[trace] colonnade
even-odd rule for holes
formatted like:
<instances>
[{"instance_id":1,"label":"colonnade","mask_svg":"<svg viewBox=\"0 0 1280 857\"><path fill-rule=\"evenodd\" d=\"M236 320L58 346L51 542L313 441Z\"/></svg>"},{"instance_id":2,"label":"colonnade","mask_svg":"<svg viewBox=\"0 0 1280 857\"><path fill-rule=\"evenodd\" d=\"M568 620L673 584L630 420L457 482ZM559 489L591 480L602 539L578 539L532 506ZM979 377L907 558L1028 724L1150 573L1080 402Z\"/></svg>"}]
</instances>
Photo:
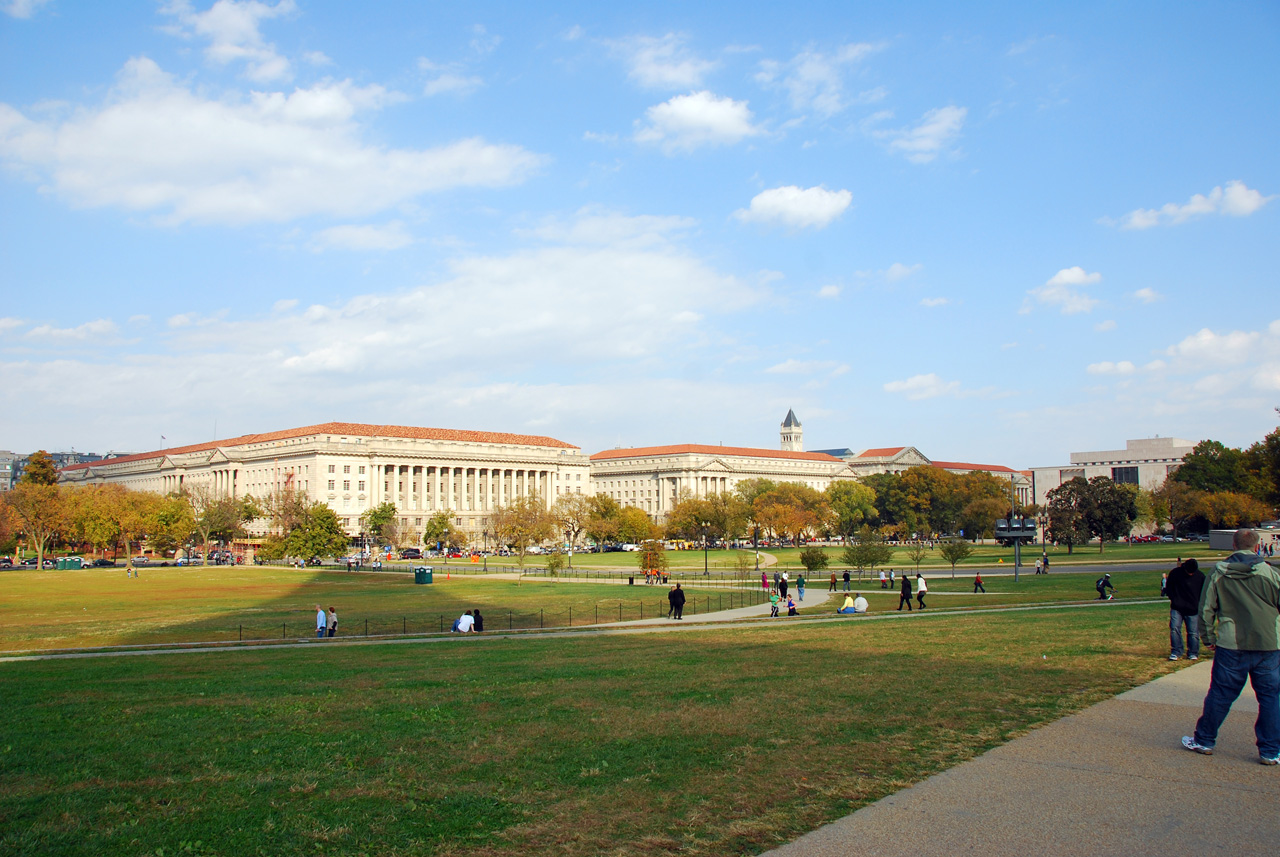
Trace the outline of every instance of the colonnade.
<instances>
[{"instance_id":1,"label":"colonnade","mask_svg":"<svg viewBox=\"0 0 1280 857\"><path fill-rule=\"evenodd\" d=\"M422 511L486 512L508 504L514 499L536 493L548 509L554 502L554 470L461 465L418 465L398 463L375 463L372 468L373 478L370 487L370 506L376 506L388 501L393 502L399 512Z\"/></svg>"}]
</instances>

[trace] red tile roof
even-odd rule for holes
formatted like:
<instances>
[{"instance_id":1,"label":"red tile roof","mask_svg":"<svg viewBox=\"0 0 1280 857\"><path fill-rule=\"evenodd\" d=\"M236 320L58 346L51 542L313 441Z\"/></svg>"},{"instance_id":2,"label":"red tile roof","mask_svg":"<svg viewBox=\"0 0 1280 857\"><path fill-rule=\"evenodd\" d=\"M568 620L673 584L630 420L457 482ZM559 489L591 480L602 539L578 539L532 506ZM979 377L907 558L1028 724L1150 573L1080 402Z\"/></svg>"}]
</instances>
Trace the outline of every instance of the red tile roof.
<instances>
[{"instance_id":1,"label":"red tile roof","mask_svg":"<svg viewBox=\"0 0 1280 857\"><path fill-rule=\"evenodd\" d=\"M868 449L858 455L859 458L870 457L892 457L907 448L905 447L894 447L892 448L884 448Z\"/></svg>"},{"instance_id":2,"label":"red tile roof","mask_svg":"<svg viewBox=\"0 0 1280 857\"><path fill-rule=\"evenodd\" d=\"M624 458L662 456L686 454L701 454L722 456L787 459L834 463L844 463L840 459L825 453L786 451L779 450L720 446L716 445L681 444L640 448L612 449L593 454L590 458L594 461Z\"/></svg>"},{"instance_id":3,"label":"red tile roof","mask_svg":"<svg viewBox=\"0 0 1280 857\"><path fill-rule=\"evenodd\" d=\"M932 466L948 470L979 471L1009 473L1019 472L1008 467L999 465L988 465L958 462L933 461Z\"/></svg>"},{"instance_id":4,"label":"red tile roof","mask_svg":"<svg viewBox=\"0 0 1280 857\"><path fill-rule=\"evenodd\" d=\"M493 432L384 425L373 425L338 422L331 422L316 425L259 434L244 435L239 437L78 464L62 469L68 471L112 464L130 462L265 442L318 435L331 435L365 437L381 437L530 446L573 449L578 447L550 437Z\"/></svg>"}]
</instances>

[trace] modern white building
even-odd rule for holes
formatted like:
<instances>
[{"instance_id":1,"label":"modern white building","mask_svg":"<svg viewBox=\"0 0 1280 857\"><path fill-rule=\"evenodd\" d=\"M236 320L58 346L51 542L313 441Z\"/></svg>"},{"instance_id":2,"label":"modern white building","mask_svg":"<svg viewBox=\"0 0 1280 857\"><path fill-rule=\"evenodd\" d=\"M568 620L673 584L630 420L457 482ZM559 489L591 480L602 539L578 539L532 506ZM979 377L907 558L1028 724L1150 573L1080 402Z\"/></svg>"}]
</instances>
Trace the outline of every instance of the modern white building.
<instances>
[{"instance_id":1,"label":"modern white building","mask_svg":"<svg viewBox=\"0 0 1280 857\"><path fill-rule=\"evenodd\" d=\"M265 496L291 490L332 507L350 534L358 534L360 513L390 500L396 506L402 531L422 530L426 518L439 511L452 511L456 525L478 542L494 509L535 492L549 506L564 493L588 493L590 486L590 462L578 447L550 437L490 432L333 422L73 465L61 471L63 481L74 484L114 483L164 494L201 484L224 496Z\"/></svg>"},{"instance_id":2,"label":"modern white building","mask_svg":"<svg viewBox=\"0 0 1280 857\"><path fill-rule=\"evenodd\" d=\"M1126 441L1126 449L1070 453L1070 465L1051 467L1037 467L1031 469L1035 503L1044 504L1048 492L1075 477L1107 476L1117 483L1136 485L1149 490L1162 486L1169 474L1179 466L1183 458L1193 450L1196 442L1172 437L1157 437Z\"/></svg>"}]
</instances>

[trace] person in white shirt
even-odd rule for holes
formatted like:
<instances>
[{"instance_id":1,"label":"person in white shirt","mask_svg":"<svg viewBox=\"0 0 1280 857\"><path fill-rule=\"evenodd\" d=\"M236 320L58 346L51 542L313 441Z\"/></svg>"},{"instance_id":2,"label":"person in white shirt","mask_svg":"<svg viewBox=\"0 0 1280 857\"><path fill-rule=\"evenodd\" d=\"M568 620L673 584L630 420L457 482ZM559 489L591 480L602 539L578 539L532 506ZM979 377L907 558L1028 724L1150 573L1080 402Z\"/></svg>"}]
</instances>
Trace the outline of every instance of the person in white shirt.
<instances>
[{"instance_id":1,"label":"person in white shirt","mask_svg":"<svg viewBox=\"0 0 1280 857\"><path fill-rule=\"evenodd\" d=\"M860 593L853 603L853 608L855 613L866 613L868 609L868 602Z\"/></svg>"},{"instance_id":2,"label":"person in white shirt","mask_svg":"<svg viewBox=\"0 0 1280 857\"><path fill-rule=\"evenodd\" d=\"M317 614L316 620L317 626L317 637L322 638L326 637L328 626L328 616L323 606L316 604Z\"/></svg>"},{"instance_id":3,"label":"person in white shirt","mask_svg":"<svg viewBox=\"0 0 1280 857\"><path fill-rule=\"evenodd\" d=\"M463 633L472 632L474 629L474 619L471 611L468 611L459 618L457 626L458 632Z\"/></svg>"},{"instance_id":4,"label":"person in white shirt","mask_svg":"<svg viewBox=\"0 0 1280 857\"><path fill-rule=\"evenodd\" d=\"M885 570L881 569L879 573L879 578L881 586L881 589L888 589L888 579Z\"/></svg>"},{"instance_id":5,"label":"person in white shirt","mask_svg":"<svg viewBox=\"0 0 1280 857\"><path fill-rule=\"evenodd\" d=\"M922 575L918 573L916 591L918 605L920 609L924 609L926 606L924 599L928 592L927 584Z\"/></svg>"}]
</instances>

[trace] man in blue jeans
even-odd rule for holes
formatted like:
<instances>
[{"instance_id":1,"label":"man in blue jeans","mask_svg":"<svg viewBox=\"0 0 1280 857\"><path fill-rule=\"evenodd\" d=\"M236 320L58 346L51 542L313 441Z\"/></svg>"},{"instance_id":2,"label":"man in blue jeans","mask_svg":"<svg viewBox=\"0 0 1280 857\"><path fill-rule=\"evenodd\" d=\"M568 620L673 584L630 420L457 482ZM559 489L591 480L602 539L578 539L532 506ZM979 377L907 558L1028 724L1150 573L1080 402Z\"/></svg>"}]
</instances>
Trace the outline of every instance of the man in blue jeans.
<instances>
[{"instance_id":1,"label":"man in blue jeans","mask_svg":"<svg viewBox=\"0 0 1280 857\"><path fill-rule=\"evenodd\" d=\"M1205 577L1199 570L1197 561L1192 557L1176 567L1168 574L1163 594L1170 599L1170 660L1177 660L1184 655L1183 627L1186 626L1186 642L1185 651L1190 660L1197 660L1200 646L1198 613Z\"/></svg>"},{"instance_id":2,"label":"man in blue jeans","mask_svg":"<svg viewBox=\"0 0 1280 857\"><path fill-rule=\"evenodd\" d=\"M1280 573L1254 554L1259 535L1253 529L1239 529L1233 541L1236 552L1218 564L1203 593L1200 610L1201 639L1214 654L1211 683L1193 736L1183 736L1182 743L1186 749L1211 756L1221 724L1249 679L1260 707L1254 731L1262 765L1280 765Z\"/></svg>"}]
</instances>

